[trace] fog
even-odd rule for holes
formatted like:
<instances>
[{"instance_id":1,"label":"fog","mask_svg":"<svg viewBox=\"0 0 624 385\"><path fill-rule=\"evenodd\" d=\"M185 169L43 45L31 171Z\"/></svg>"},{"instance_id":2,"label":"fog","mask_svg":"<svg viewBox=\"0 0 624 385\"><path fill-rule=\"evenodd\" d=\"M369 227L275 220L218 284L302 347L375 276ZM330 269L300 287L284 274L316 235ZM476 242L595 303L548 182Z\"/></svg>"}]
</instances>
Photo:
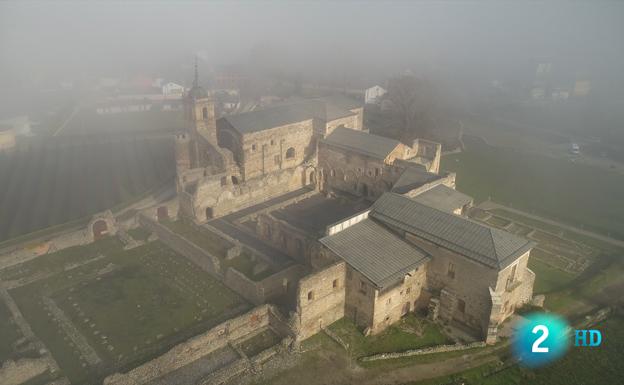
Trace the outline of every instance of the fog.
<instances>
[{"instance_id":1,"label":"fog","mask_svg":"<svg viewBox=\"0 0 624 385\"><path fill-rule=\"evenodd\" d=\"M310 2L186 2L172 1L150 2L85 2L32 1L28 2L1 2L0 7L0 83L4 89L42 84L81 77L130 76L139 73L180 77L186 69L188 76L178 81L190 81L193 56L198 53L206 66L235 65L272 68L301 73L307 81L329 82L335 79L346 79L355 86L366 86L407 70L416 74L442 78L451 83L497 79L512 80L534 73L536 61L547 61L571 76L591 77L593 81L613 86L622 84L621 67L624 61L621 39L624 34L624 5L620 2L532 2L520 4L516 2Z\"/></svg>"}]
</instances>

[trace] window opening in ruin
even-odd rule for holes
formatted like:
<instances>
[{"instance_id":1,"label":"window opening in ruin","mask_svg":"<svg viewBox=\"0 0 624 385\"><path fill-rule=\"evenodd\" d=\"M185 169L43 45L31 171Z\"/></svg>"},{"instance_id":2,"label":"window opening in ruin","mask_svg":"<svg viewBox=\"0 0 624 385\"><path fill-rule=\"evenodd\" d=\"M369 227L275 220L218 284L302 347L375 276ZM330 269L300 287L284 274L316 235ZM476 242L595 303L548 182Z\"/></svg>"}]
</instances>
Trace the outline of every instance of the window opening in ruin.
<instances>
[{"instance_id":1,"label":"window opening in ruin","mask_svg":"<svg viewBox=\"0 0 624 385\"><path fill-rule=\"evenodd\" d=\"M455 278L455 267L453 263L451 262L449 262L447 276L453 279Z\"/></svg>"},{"instance_id":2,"label":"window opening in ruin","mask_svg":"<svg viewBox=\"0 0 624 385\"><path fill-rule=\"evenodd\" d=\"M463 315L465 312L465 305L466 305L464 300L459 299L458 302L458 309Z\"/></svg>"}]
</instances>

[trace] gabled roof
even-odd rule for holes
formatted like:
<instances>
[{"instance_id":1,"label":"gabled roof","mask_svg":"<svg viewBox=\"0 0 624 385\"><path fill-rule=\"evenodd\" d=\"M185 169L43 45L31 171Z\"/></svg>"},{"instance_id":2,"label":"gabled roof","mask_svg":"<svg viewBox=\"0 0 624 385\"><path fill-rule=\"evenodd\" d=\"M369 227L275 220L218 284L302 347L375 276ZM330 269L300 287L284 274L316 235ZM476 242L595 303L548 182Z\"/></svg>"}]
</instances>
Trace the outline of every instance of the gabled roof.
<instances>
[{"instance_id":1,"label":"gabled roof","mask_svg":"<svg viewBox=\"0 0 624 385\"><path fill-rule=\"evenodd\" d=\"M450 213L452 213L456 210L469 204L474 200L471 197L445 185L440 184L412 198L414 200L428 206Z\"/></svg>"},{"instance_id":2,"label":"gabled roof","mask_svg":"<svg viewBox=\"0 0 624 385\"><path fill-rule=\"evenodd\" d=\"M408 243L381 225L370 219L366 219L335 234L320 239L321 243L344 260L352 267L361 273L380 289L391 285L428 260L428 255L423 251Z\"/></svg>"},{"instance_id":3,"label":"gabled roof","mask_svg":"<svg viewBox=\"0 0 624 385\"><path fill-rule=\"evenodd\" d=\"M520 256L534 247L536 243L504 231L486 226L466 218L444 212L428 206L404 196L393 193L385 193L373 205L369 216L387 224L401 229L435 244L448 249L487 266L501 270L508 266Z\"/></svg>"},{"instance_id":4,"label":"gabled roof","mask_svg":"<svg viewBox=\"0 0 624 385\"><path fill-rule=\"evenodd\" d=\"M385 159L400 143L399 141L371 134L357 130L346 128L341 126L333 130L323 141L325 143L373 157L380 159Z\"/></svg>"},{"instance_id":5,"label":"gabled roof","mask_svg":"<svg viewBox=\"0 0 624 385\"><path fill-rule=\"evenodd\" d=\"M306 102L278 105L252 111L226 116L222 118L229 122L231 126L242 134L256 132L300 122L312 119L319 116L324 116L323 103L309 101Z\"/></svg>"},{"instance_id":6,"label":"gabled roof","mask_svg":"<svg viewBox=\"0 0 624 385\"><path fill-rule=\"evenodd\" d=\"M392 187L392 191L398 193L403 194L408 192L425 184L441 178L441 176L427 171L424 165L416 163L410 163L403 172L399 178Z\"/></svg>"}]
</instances>

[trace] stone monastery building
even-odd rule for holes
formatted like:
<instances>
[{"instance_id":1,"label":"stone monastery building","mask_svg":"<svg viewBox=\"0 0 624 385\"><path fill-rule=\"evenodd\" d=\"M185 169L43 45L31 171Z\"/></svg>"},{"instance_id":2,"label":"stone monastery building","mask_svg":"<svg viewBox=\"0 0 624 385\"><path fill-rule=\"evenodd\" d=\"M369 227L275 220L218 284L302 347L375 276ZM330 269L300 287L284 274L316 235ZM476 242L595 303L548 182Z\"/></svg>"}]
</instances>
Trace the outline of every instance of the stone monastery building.
<instances>
[{"instance_id":1,"label":"stone monastery building","mask_svg":"<svg viewBox=\"0 0 624 385\"><path fill-rule=\"evenodd\" d=\"M455 190L455 173L440 173L441 144L419 139L409 144L363 132L363 108L360 103L342 96L313 99L275 105L259 110L216 118L212 98L196 81L184 100L189 129L176 137L177 179L179 214L199 224L213 227L260 243L289 264L300 266L295 275L262 289L289 306L293 328L300 340L313 335L326 326L346 316L369 333L377 334L409 312L427 310L431 318L447 323L455 323L474 331L489 343L495 342L499 325L519 307L531 300L535 275L526 265L534 242L471 220L463 215L472 204L471 198Z\"/></svg>"}]
</instances>

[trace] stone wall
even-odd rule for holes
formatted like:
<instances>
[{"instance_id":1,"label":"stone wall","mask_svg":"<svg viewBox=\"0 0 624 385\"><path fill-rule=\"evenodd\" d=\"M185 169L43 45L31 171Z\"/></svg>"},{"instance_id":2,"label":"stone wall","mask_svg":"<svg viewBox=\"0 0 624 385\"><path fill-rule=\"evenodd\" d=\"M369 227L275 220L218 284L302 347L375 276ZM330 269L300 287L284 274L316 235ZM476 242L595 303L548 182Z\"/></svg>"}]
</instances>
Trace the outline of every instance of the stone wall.
<instances>
[{"instance_id":1,"label":"stone wall","mask_svg":"<svg viewBox=\"0 0 624 385\"><path fill-rule=\"evenodd\" d=\"M142 226L156 234L165 244L178 253L184 256L208 273L221 279L221 271L219 259L186 239L148 217L140 214L139 221Z\"/></svg>"},{"instance_id":2,"label":"stone wall","mask_svg":"<svg viewBox=\"0 0 624 385\"><path fill-rule=\"evenodd\" d=\"M432 347L405 351L406 352L384 353L363 357L359 360L366 362L371 361L400 358L414 356L448 352L465 350L485 347L485 342L473 342L475 343L448 345L440 345Z\"/></svg>"},{"instance_id":3,"label":"stone wall","mask_svg":"<svg viewBox=\"0 0 624 385\"><path fill-rule=\"evenodd\" d=\"M145 384L189 364L230 343L251 334L264 327L270 327L277 332L285 328L275 308L270 305L261 305L242 315L224 322L204 333L196 336L176 346L164 354L124 374L116 373L105 378L104 385L138 385ZM276 324L274 328L272 322Z\"/></svg>"},{"instance_id":4,"label":"stone wall","mask_svg":"<svg viewBox=\"0 0 624 385\"><path fill-rule=\"evenodd\" d=\"M295 325L296 332L298 340L303 340L317 333L323 328L344 317L345 301L345 288L346 262L339 262L322 270L313 273L303 278L299 281L299 285L297 293L297 311Z\"/></svg>"},{"instance_id":5,"label":"stone wall","mask_svg":"<svg viewBox=\"0 0 624 385\"><path fill-rule=\"evenodd\" d=\"M277 272L266 278L260 281L254 281L248 278L243 274L236 270L231 268L227 269L224 276L224 284L249 301L257 305L265 303L277 303L287 305L293 305L295 298L297 282L308 270L302 265L294 265Z\"/></svg>"},{"instance_id":6,"label":"stone wall","mask_svg":"<svg viewBox=\"0 0 624 385\"><path fill-rule=\"evenodd\" d=\"M389 326L398 321L406 314L414 311L418 309L422 289L426 287L427 283L426 278L427 265L425 264L412 271L400 282L393 287L385 289L382 291L376 290L374 298L374 311L371 328L371 333L376 334L384 330Z\"/></svg>"},{"instance_id":7,"label":"stone wall","mask_svg":"<svg viewBox=\"0 0 624 385\"><path fill-rule=\"evenodd\" d=\"M489 322L491 307L489 288L495 287L498 280L498 271L468 259L448 250L439 247L411 234L407 234L406 239L432 255L432 259L429 263L427 274L428 287L434 292L445 292L440 297L440 309L439 316L441 320L448 321L454 319L479 331L485 335ZM449 273L450 268L455 273Z\"/></svg>"},{"instance_id":8,"label":"stone wall","mask_svg":"<svg viewBox=\"0 0 624 385\"><path fill-rule=\"evenodd\" d=\"M336 128L340 126L345 126L343 127L359 130L361 130L361 125L360 116L357 114L352 115L336 119L329 121L327 121L325 131L325 135L329 135Z\"/></svg>"},{"instance_id":9,"label":"stone wall","mask_svg":"<svg viewBox=\"0 0 624 385\"><path fill-rule=\"evenodd\" d=\"M243 180L247 180L269 174L276 171L300 166L304 161L309 160L316 154L316 142L313 138L314 133L313 120L309 120L246 134L242 138L242 148L243 152L240 164Z\"/></svg>"}]
</instances>

